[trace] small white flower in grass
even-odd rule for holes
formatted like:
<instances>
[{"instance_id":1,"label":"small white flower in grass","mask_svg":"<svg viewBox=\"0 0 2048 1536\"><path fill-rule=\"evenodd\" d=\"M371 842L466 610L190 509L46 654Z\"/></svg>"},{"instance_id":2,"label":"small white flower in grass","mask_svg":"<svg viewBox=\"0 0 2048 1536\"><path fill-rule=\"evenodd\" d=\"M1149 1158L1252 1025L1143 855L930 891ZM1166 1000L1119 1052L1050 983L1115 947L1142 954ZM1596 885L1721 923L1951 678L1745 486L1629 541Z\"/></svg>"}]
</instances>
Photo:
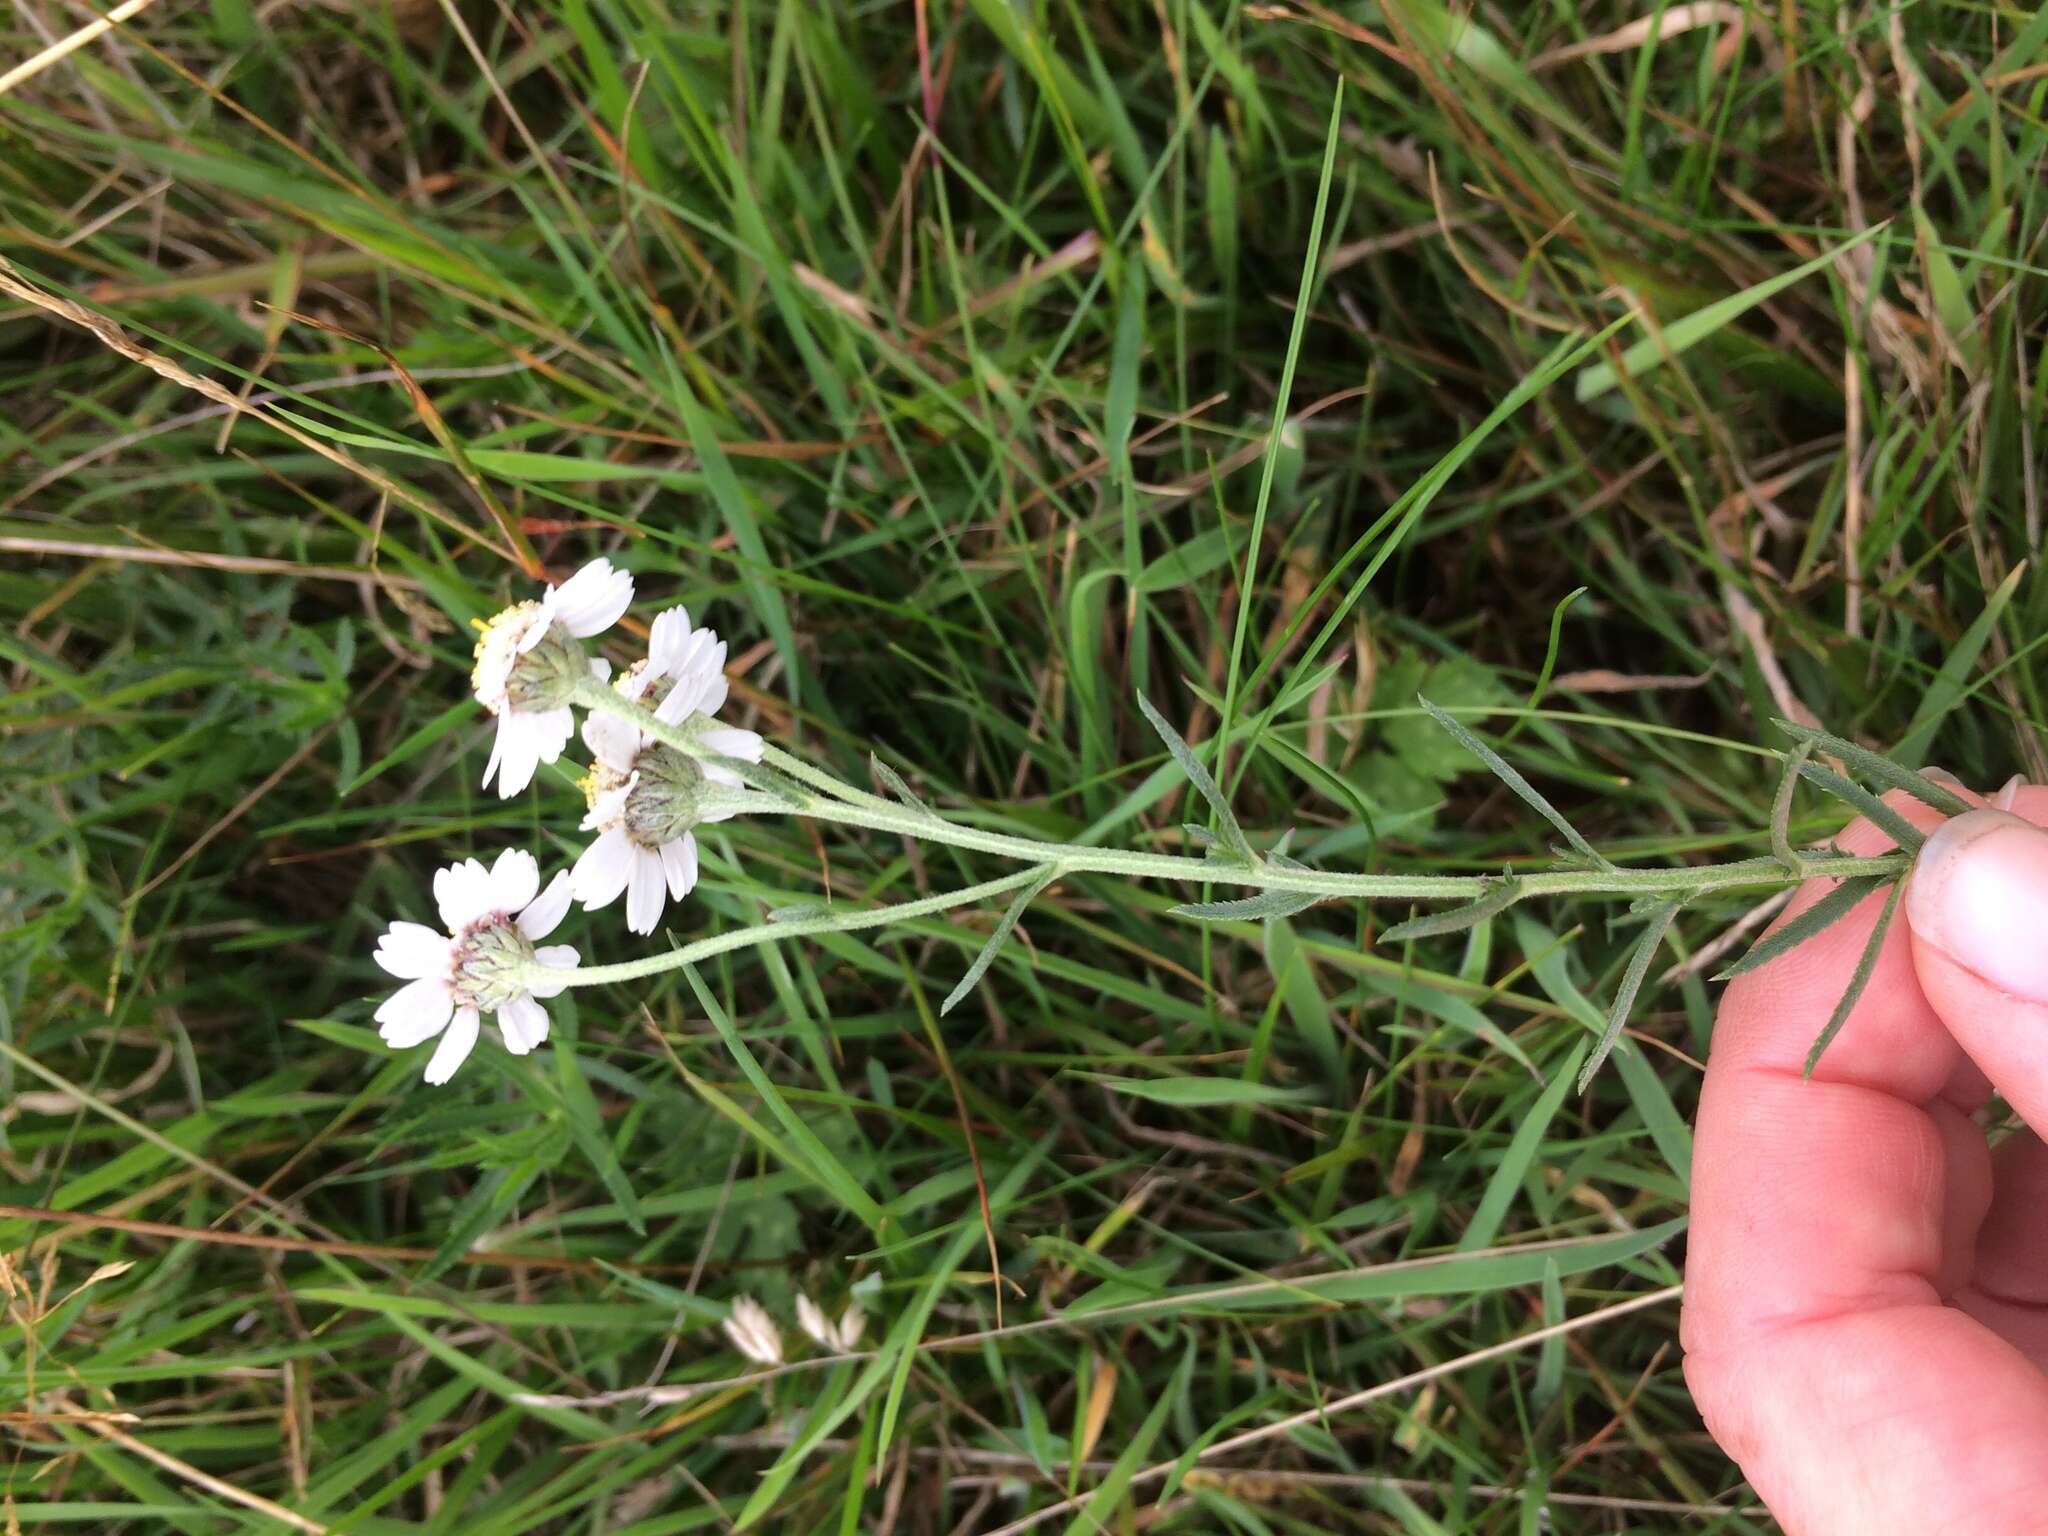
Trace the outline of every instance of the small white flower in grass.
<instances>
[{"instance_id":1,"label":"small white flower in grass","mask_svg":"<svg viewBox=\"0 0 2048 1536\"><path fill-rule=\"evenodd\" d=\"M783 1347L779 1328L763 1306L751 1297L742 1295L733 1301L723 1329L735 1348L747 1359L761 1366L774 1367L783 1364Z\"/></svg>"},{"instance_id":2,"label":"small white flower in grass","mask_svg":"<svg viewBox=\"0 0 2048 1536\"><path fill-rule=\"evenodd\" d=\"M437 871L433 889L446 935L419 923L394 921L380 939L374 959L385 971L408 982L375 1012L382 1040L401 1049L440 1036L424 1077L431 1084L446 1083L477 1043L482 1013L493 1013L508 1051L526 1055L547 1038L549 1020L537 998L556 996L567 983L533 970L567 972L578 965L578 952L568 945L538 946L566 914L571 898L569 875L562 871L542 892L533 855L517 849L504 851L489 869L473 858Z\"/></svg>"},{"instance_id":3,"label":"small white flower in grass","mask_svg":"<svg viewBox=\"0 0 2048 1536\"><path fill-rule=\"evenodd\" d=\"M619 619L633 598L632 577L600 558L587 564L559 586L550 586L540 600L515 603L481 626L472 681L476 698L498 719L496 736L482 782L488 788L495 773L501 798L508 798L527 787L540 764L556 761L575 730L569 703L574 685L588 672L604 677L609 670L603 661L586 659L576 641L599 634Z\"/></svg>"},{"instance_id":4,"label":"small white flower in grass","mask_svg":"<svg viewBox=\"0 0 2048 1536\"><path fill-rule=\"evenodd\" d=\"M668 898L683 899L698 879L698 851L692 828L736 814L705 789L739 789L743 783L732 770L665 745L618 716L591 713L581 732L594 760L586 786L588 810L581 829L599 833L571 870L574 894L588 911L599 908L626 894L628 929L641 935L654 932ZM727 646L708 628L691 629L686 611L677 607L658 615L652 626L649 658L624 672L614 687L624 696L653 704L658 720L688 729L707 752L737 761L759 762L765 745L755 732L717 725L710 717L725 702L729 688L723 672Z\"/></svg>"},{"instance_id":5,"label":"small white flower in grass","mask_svg":"<svg viewBox=\"0 0 2048 1536\"><path fill-rule=\"evenodd\" d=\"M804 1332L824 1349L837 1353L849 1352L857 1348L865 1325L864 1312L857 1301L851 1302L836 1325L829 1321L822 1309L806 1294L800 1294L797 1303L797 1319Z\"/></svg>"}]
</instances>

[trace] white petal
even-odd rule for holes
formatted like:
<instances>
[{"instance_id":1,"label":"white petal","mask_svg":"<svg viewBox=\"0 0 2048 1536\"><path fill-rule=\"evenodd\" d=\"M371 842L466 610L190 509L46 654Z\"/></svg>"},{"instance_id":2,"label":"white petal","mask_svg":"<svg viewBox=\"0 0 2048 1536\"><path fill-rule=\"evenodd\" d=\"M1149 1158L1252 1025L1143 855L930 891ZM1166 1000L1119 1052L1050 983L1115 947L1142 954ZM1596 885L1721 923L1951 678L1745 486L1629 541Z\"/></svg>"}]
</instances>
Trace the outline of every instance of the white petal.
<instances>
[{"instance_id":1,"label":"white petal","mask_svg":"<svg viewBox=\"0 0 2048 1536\"><path fill-rule=\"evenodd\" d=\"M659 922L664 904L663 860L654 850L636 846L631 850L631 868L627 899L627 925L630 931L642 935L651 934Z\"/></svg>"},{"instance_id":2,"label":"white petal","mask_svg":"<svg viewBox=\"0 0 2048 1536\"><path fill-rule=\"evenodd\" d=\"M593 755L601 763L617 772L627 772L632 768L642 745L640 730L630 722L616 715L593 713L586 716L582 729L582 739Z\"/></svg>"},{"instance_id":3,"label":"white petal","mask_svg":"<svg viewBox=\"0 0 2048 1536\"><path fill-rule=\"evenodd\" d=\"M483 787L489 787L491 775L496 770L500 798L509 798L525 789L532 780L540 761L542 740L531 726L533 717L507 707L497 717L497 732L483 782Z\"/></svg>"},{"instance_id":4,"label":"white petal","mask_svg":"<svg viewBox=\"0 0 2048 1536\"><path fill-rule=\"evenodd\" d=\"M539 610L530 615L524 627L519 631L512 649L513 655L524 655L535 649L551 628L554 615L544 602Z\"/></svg>"},{"instance_id":5,"label":"white petal","mask_svg":"<svg viewBox=\"0 0 2048 1536\"><path fill-rule=\"evenodd\" d=\"M670 895L679 901L690 893L698 879L698 857L694 836L686 831L681 837L666 843L660 849L660 856Z\"/></svg>"},{"instance_id":6,"label":"white petal","mask_svg":"<svg viewBox=\"0 0 2048 1536\"><path fill-rule=\"evenodd\" d=\"M526 1055L546 1039L548 1029L548 1017L545 1010L529 996L517 996L508 1001L497 1011L496 1020L508 1050L515 1055Z\"/></svg>"},{"instance_id":7,"label":"white petal","mask_svg":"<svg viewBox=\"0 0 2048 1536\"><path fill-rule=\"evenodd\" d=\"M718 755L757 764L761 759L765 745L762 737L752 731L729 727L713 727L700 731L697 740L708 750Z\"/></svg>"},{"instance_id":8,"label":"white petal","mask_svg":"<svg viewBox=\"0 0 2048 1536\"><path fill-rule=\"evenodd\" d=\"M614 569L608 560L598 558L585 565L558 588L551 589L544 602L556 619L578 638L586 638L607 629L621 617L633 599L633 581L628 573Z\"/></svg>"},{"instance_id":9,"label":"white petal","mask_svg":"<svg viewBox=\"0 0 2048 1536\"><path fill-rule=\"evenodd\" d=\"M475 859L467 859L437 871L433 885L438 911L444 925L450 933L455 933L490 910L491 882L485 867Z\"/></svg>"},{"instance_id":10,"label":"white petal","mask_svg":"<svg viewBox=\"0 0 2048 1536\"><path fill-rule=\"evenodd\" d=\"M380 1025L380 1039L397 1049L413 1046L439 1033L446 1024L453 1008L452 994L448 982L441 978L424 978L412 982L395 993L380 1006L373 1017Z\"/></svg>"},{"instance_id":11,"label":"white petal","mask_svg":"<svg viewBox=\"0 0 2048 1536\"><path fill-rule=\"evenodd\" d=\"M624 783L601 793L593 799L585 816L579 824L579 830L588 831L609 830L621 822L627 800L638 783L638 771L628 775Z\"/></svg>"},{"instance_id":12,"label":"white petal","mask_svg":"<svg viewBox=\"0 0 2048 1536\"><path fill-rule=\"evenodd\" d=\"M571 871L572 893L587 911L603 907L615 899L626 887L632 868L632 847L622 827L613 827L602 834L581 855Z\"/></svg>"},{"instance_id":13,"label":"white petal","mask_svg":"<svg viewBox=\"0 0 2048 1536\"><path fill-rule=\"evenodd\" d=\"M836 1333L822 1311L809 1295L799 1292L796 1305L796 1317L801 1329L819 1345L829 1350L836 1349L837 1343Z\"/></svg>"},{"instance_id":14,"label":"white petal","mask_svg":"<svg viewBox=\"0 0 2048 1536\"><path fill-rule=\"evenodd\" d=\"M488 788L493 777L501 767L505 737L501 716L498 723L494 728L491 751L479 787Z\"/></svg>"},{"instance_id":15,"label":"white petal","mask_svg":"<svg viewBox=\"0 0 2048 1536\"><path fill-rule=\"evenodd\" d=\"M601 657L590 658L589 666L591 675L600 681L609 681L612 669L609 660Z\"/></svg>"},{"instance_id":16,"label":"white petal","mask_svg":"<svg viewBox=\"0 0 2048 1536\"><path fill-rule=\"evenodd\" d=\"M447 936L421 924L395 920L380 938L374 958L379 966L395 977L413 979L446 974L449 959L450 941Z\"/></svg>"},{"instance_id":17,"label":"white petal","mask_svg":"<svg viewBox=\"0 0 2048 1536\"><path fill-rule=\"evenodd\" d=\"M532 996L539 998L549 998L557 995L567 987L566 973L578 967L579 953L573 946L557 945L537 947L535 957L539 965L549 970L565 973L560 977L534 977L528 985Z\"/></svg>"},{"instance_id":18,"label":"white petal","mask_svg":"<svg viewBox=\"0 0 2048 1536\"><path fill-rule=\"evenodd\" d=\"M650 629L648 656L649 670L675 676L675 663L681 659L691 634L691 627L687 609L675 606L655 616Z\"/></svg>"},{"instance_id":19,"label":"white petal","mask_svg":"<svg viewBox=\"0 0 2048 1536\"><path fill-rule=\"evenodd\" d=\"M477 1009L464 1007L456 1011L428 1065L424 1076L427 1083L437 1085L446 1083L472 1050L478 1038L480 1019Z\"/></svg>"},{"instance_id":20,"label":"white petal","mask_svg":"<svg viewBox=\"0 0 2048 1536\"><path fill-rule=\"evenodd\" d=\"M524 850L515 848L502 851L489 872L492 889L490 910L501 912L517 912L533 902L539 890L538 866L533 856Z\"/></svg>"},{"instance_id":21,"label":"white petal","mask_svg":"<svg viewBox=\"0 0 2048 1536\"><path fill-rule=\"evenodd\" d=\"M551 933L565 915L571 900L571 880L567 871L560 871L544 890L524 904L516 919L517 928L528 939L536 942Z\"/></svg>"},{"instance_id":22,"label":"white petal","mask_svg":"<svg viewBox=\"0 0 2048 1536\"><path fill-rule=\"evenodd\" d=\"M724 672L720 671L705 677L702 693L696 707L698 712L705 715L714 715L725 705L730 693L730 686Z\"/></svg>"}]
</instances>

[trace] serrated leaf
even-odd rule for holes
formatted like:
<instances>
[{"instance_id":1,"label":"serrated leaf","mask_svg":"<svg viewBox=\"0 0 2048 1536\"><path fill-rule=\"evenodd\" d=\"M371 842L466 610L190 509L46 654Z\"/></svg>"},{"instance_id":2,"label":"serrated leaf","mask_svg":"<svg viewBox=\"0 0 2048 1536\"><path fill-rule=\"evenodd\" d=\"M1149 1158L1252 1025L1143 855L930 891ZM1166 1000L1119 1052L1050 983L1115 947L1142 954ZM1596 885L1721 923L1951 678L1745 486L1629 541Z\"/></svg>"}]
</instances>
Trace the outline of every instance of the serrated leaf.
<instances>
[{"instance_id":1,"label":"serrated leaf","mask_svg":"<svg viewBox=\"0 0 2048 1536\"><path fill-rule=\"evenodd\" d=\"M1780 729L1814 750L1834 756L1862 777L1905 791L1944 815L1961 815L1974 807L1964 798L1913 769L1841 737L1787 720L1777 719L1772 722Z\"/></svg>"},{"instance_id":2,"label":"serrated leaf","mask_svg":"<svg viewBox=\"0 0 2048 1536\"><path fill-rule=\"evenodd\" d=\"M1170 909L1171 915L1203 921L1255 920L1276 917L1290 917L1308 909L1324 898L1314 894L1271 889L1249 897L1212 902L1181 904Z\"/></svg>"},{"instance_id":3,"label":"serrated leaf","mask_svg":"<svg viewBox=\"0 0 2048 1536\"><path fill-rule=\"evenodd\" d=\"M1378 937L1378 943L1397 942L1462 932L1472 928L1505 910L1520 898L1521 882L1511 879L1504 881L1472 903L1446 911L1421 915L1385 929Z\"/></svg>"},{"instance_id":4,"label":"serrated leaf","mask_svg":"<svg viewBox=\"0 0 2048 1536\"><path fill-rule=\"evenodd\" d=\"M1726 980L1758 968L1821 933L1845 916L1859 903L1885 883L1885 877L1873 876L1844 880L1814 904L1782 927L1758 939L1740 959L1713 977L1717 981Z\"/></svg>"},{"instance_id":5,"label":"serrated leaf","mask_svg":"<svg viewBox=\"0 0 2048 1536\"><path fill-rule=\"evenodd\" d=\"M1579 1076L1578 1091L1584 1093L1618 1040L1632 1010L1650 966L1679 907L1675 900L1660 904L1651 915L1636 945L1617 991L1613 1008L1599 1043Z\"/></svg>"},{"instance_id":6,"label":"serrated leaf","mask_svg":"<svg viewBox=\"0 0 2048 1536\"><path fill-rule=\"evenodd\" d=\"M938 1012L942 1018L964 999L988 969L1031 902L1055 877L1055 871L1048 869L1034 882L1020 890L1006 909L966 972L940 1005Z\"/></svg>"},{"instance_id":7,"label":"serrated leaf","mask_svg":"<svg viewBox=\"0 0 2048 1536\"><path fill-rule=\"evenodd\" d=\"M870 753L870 766L873 774L895 798L907 808L927 819L936 822L943 820L934 809L914 792L898 773L876 755Z\"/></svg>"},{"instance_id":8,"label":"serrated leaf","mask_svg":"<svg viewBox=\"0 0 2048 1536\"><path fill-rule=\"evenodd\" d=\"M1898 812L1862 786L1823 765L1809 761L1799 766L1801 776L1848 804L1893 839L1900 849L1909 853L1917 853L1925 839L1924 835Z\"/></svg>"},{"instance_id":9,"label":"serrated leaf","mask_svg":"<svg viewBox=\"0 0 2048 1536\"><path fill-rule=\"evenodd\" d=\"M1867 985L1881 951L1883 942L1899 902L1905 883L1902 879L1894 884L1847 986L1827 1024L1816 1039L1805 1062L1804 1073L1810 1078L1825 1050L1845 1023Z\"/></svg>"},{"instance_id":10,"label":"serrated leaf","mask_svg":"<svg viewBox=\"0 0 2048 1536\"><path fill-rule=\"evenodd\" d=\"M1247 865L1256 864L1257 860L1238 822L1213 778L1178 732L1166 721L1140 692L1136 696L1140 711L1217 818L1217 836L1235 857Z\"/></svg>"},{"instance_id":11,"label":"serrated leaf","mask_svg":"<svg viewBox=\"0 0 2048 1536\"><path fill-rule=\"evenodd\" d=\"M1417 695L1420 706L1522 800L1541 815L1564 836L1573 850L1602 870L1612 867L1554 807L1517 771L1473 733L1425 697Z\"/></svg>"}]
</instances>

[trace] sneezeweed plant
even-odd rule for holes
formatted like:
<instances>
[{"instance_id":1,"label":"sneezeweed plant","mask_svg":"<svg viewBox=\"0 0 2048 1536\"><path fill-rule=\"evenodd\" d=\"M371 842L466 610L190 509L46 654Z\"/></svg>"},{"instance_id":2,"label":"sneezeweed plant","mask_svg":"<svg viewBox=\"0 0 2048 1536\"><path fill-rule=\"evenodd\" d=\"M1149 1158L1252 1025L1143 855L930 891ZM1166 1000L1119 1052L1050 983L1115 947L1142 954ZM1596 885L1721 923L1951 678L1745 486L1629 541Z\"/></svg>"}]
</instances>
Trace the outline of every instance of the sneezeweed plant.
<instances>
[{"instance_id":1,"label":"sneezeweed plant","mask_svg":"<svg viewBox=\"0 0 2048 1536\"><path fill-rule=\"evenodd\" d=\"M1676 914L1711 893L1833 879L1826 896L1756 944L1723 977L1756 967L1821 932L1877 891L1891 891L1849 987L1809 1054L1808 1072L1845 1021L1869 977L1923 834L1868 786L1903 791L1945 815L1972 808L1947 786L1844 739L1797 724L1776 722L1791 738L1772 812L1769 855L1707 865L1628 869L1607 859L1537 790L1478 736L1424 698L1420 707L1563 837L1549 866L1507 875L1363 874L1317 869L1287 854L1287 836L1262 851L1251 842L1201 758L1141 695L1137 706L1211 812L1211 826L1185 829L1198 854L1157 853L1041 841L947 820L875 757L870 763L888 798L856 787L716 716L727 700L724 643L676 607L653 619L648 654L616 678L581 646L621 618L634 597L631 576L597 559L537 600L515 604L481 626L473 687L498 729L484 781L509 797L563 753L583 709L582 738L591 755L581 830L596 834L571 868L541 890L537 862L521 850L506 851L488 871L473 859L440 871L434 889L447 937L414 922L394 922L376 951L380 966L409 983L376 1011L385 1043L403 1048L441 1037L426 1069L428 1082L445 1083L476 1042L482 1014L494 1014L508 1051L523 1055L547 1038L545 999L567 988L630 982L756 944L870 928L1008 896L1002 916L940 1011L951 1011L988 969L1033 899L1055 880L1081 872L1247 889L1251 894L1171 909L1198 922L1289 917L1322 902L1361 899L1461 903L1384 929L1382 944L1461 932L1530 897L1603 894L1628 899L1641 927L1603 1032L1579 1080L1582 1089L1612 1049ZM540 946L574 899L594 911L625 895L627 929L652 934L669 899L683 901L699 878L694 828L744 814L795 816L961 848L1021 866L972 886L882 908L845 912L812 905L781 907L757 927L718 934L636 961L585 967L570 946ZM1795 787L1804 780L1846 804L1889 834L1898 850L1873 857L1795 848L1787 835Z\"/></svg>"}]
</instances>

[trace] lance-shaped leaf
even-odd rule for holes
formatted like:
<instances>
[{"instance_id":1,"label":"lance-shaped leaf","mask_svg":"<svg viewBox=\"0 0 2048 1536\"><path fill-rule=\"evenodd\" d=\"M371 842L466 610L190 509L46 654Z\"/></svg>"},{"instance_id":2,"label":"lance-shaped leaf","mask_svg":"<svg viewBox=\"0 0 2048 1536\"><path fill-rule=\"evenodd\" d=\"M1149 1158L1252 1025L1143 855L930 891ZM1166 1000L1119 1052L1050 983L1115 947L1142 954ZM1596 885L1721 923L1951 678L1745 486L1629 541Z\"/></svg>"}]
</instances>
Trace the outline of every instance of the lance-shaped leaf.
<instances>
[{"instance_id":1,"label":"lance-shaped leaf","mask_svg":"<svg viewBox=\"0 0 2048 1536\"><path fill-rule=\"evenodd\" d=\"M1862 786L1823 765L1808 761L1800 765L1799 773L1810 782L1849 804L1889 836L1904 852L1917 853L1925 836L1898 812Z\"/></svg>"},{"instance_id":2,"label":"lance-shaped leaf","mask_svg":"<svg viewBox=\"0 0 2048 1536\"><path fill-rule=\"evenodd\" d=\"M1679 905L1675 900L1659 903L1652 912L1631 956L1617 992L1611 1014L1600 1040L1578 1079L1578 1090L1583 1093L1616 1044L1632 1010L1645 978Z\"/></svg>"},{"instance_id":3,"label":"lance-shaped leaf","mask_svg":"<svg viewBox=\"0 0 2048 1536\"><path fill-rule=\"evenodd\" d=\"M898 773L876 755L871 752L870 765L872 773L895 798L907 808L928 820L939 823L943 820L935 810L914 792Z\"/></svg>"},{"instance_id":4,"label":"lance-shaped leaf","mask_svg":"<svg viewBox=\"0 0 2048 1536\"><path fill-rule=\"evenodd\" d=\"M1379 936L1378 943L1398 942L1463 932L1504 911L1521 897L1520 881L1506 879L1472 903L1445 911L1421 915L1385 929Z\"/></svg>"},{"instance_id":5,"label":"lance-shaped leaf","mask_svg":"<svg viewBox=\"0 0 2048 1536\"><path fill-rule=\"evenodd\" d=\"M1324 899L1316 894L1270 889L1249 897L1202 903L1183 904L1170 909L1172 915L1204 921L1250 920L1293 916Z\"/></svg>"},{"instance_id":6,"label":"lance-shaped leaf","mask_svg":"<svg viewBox=\"0 0 2048 1536\"><path fill-rule=\"evenodd\" d=\"M1232 855L1247 865L1255 865L1257 860L1241 828L1214 779L1179 733L1162 717L1140 692L1136 697L1140 710L1176 762L1208 804L1218 820L1217 835Z\"/></svg>"},{"instance_id":7,"label":"lance-shaped leaf","mask_svg":"<svg viewBox=\"0 0 2048 1536\"><path fill-rule=\"evenodd\" d=\"M1802 740L1791 754L1786 755L1782 774L1774 798L1770 826L1770 837L1774 856L1790 871L1798 873L1802 867L1797 852L1791 845L1789 833L1790 817L1801 767L1812 754L1812 742Z\"/></svg>"},{"instance_id":8,"label":"lance-shaped leaf","mask_svg":"<svg viewBox=\"0 0 2048 1536\"><path fill-rule=\"evenodd\" d=\"M1874 969L1905 884L1901 879L1894 884L1875 924L1850 980L1829 1021L1816 1039L1805 1062L1805 1075L1810 1078L1823 1053L1846 1022L1867 984Z\"/></svg>"},{"instance_id":9,"label":"lance-shaped leaf","mask_svg":"<svg viewBox=\"0 0 2048 1536\"><path fill-rule=\"evenodd\" d=\"M1865 779L1903 790L1944 815L1959 815L1973 808L1963 797L1916 771L1846 739L1784 719L1772 721L1781 730L1814 750L1833 756Z\"/></svg>"},{"instance_id":10,"label":"lance-shaped leaf","mask_svg":"<svg viewBox=\"0 0 2048 1536\"><path fill-rule=\"evenodd\" d=\"M1056 871L1048 867L1037 880L1022 888L1007 907L967 971L941 1004L939 1014L943 1017L965 998L988 969L1031 902L1055 877Z\"/></svg>"},{"instance_id":11,"label":"lance-shaped leaf","mask_svg":"<svg viewBox=\"0 0 2048 1536\"><path fill-rule=\"evenodd\" d=\"M1714 977L1716 981L1726 980L1761 966L1823 932L1849 913L1859 902L1885 884L1885 876L1845 879L1813 905L1780 928L1766 935L1751 946L1741 958Z\"/></svg>"},{"instance_id":12,"label":"lance-shaped leaf","mask_svg":"<svg viewBox=\"0 0 2048 1536\"><path fill-rule=\"evenodd\" d=\"M1601 870L1612 867L1545 797L1517 771L1473 733L1428 699L1418 695L1418 702L1428 714L1468 751L1478 758L1512 791L1560 832L1574 851Z\"/></svg>"}]
</instances>

